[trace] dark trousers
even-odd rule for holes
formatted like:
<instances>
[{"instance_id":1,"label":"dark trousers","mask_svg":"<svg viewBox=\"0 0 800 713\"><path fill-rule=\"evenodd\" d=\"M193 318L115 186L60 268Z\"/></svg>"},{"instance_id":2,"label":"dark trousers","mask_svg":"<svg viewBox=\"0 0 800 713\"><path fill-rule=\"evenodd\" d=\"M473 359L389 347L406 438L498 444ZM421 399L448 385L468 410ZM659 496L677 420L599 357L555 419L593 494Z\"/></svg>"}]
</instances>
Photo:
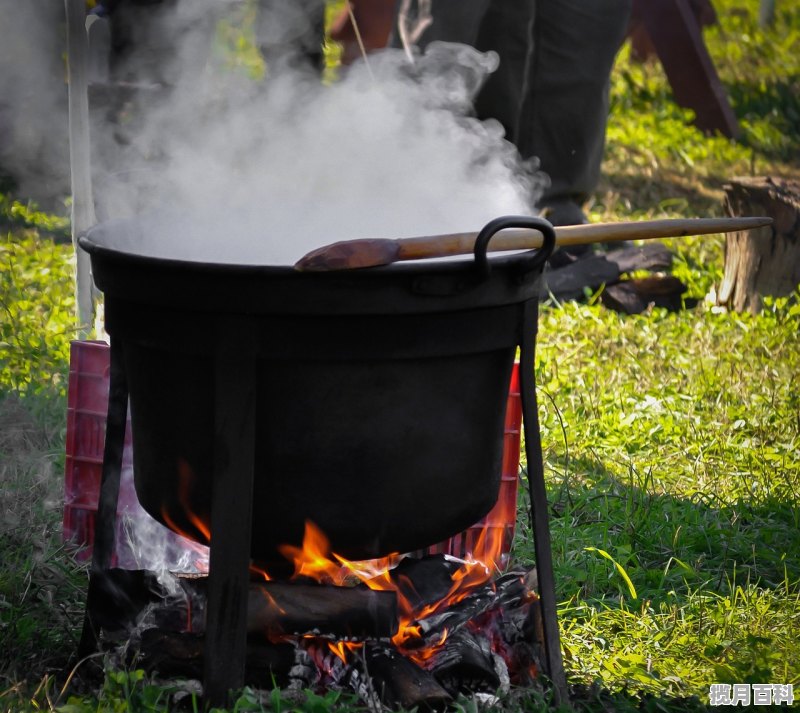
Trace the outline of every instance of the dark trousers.
<instances>
[{"instance_id":1,"label":"dark trousers","mask_svg":"<svg viewBox=\"0 0 800 713\"><path fill-rule=\"evenodd\" d=\"M258 0L258 11L256 23L256 35L260 50L268 66L272 62L296 64L308 61L314 68L321 69L323 65L323 53L325 0Z\"/></svg>"},{"instance_id":2,"label":"dark trousers","mask_svg":"<svg viewBox=\"0 0 800 713\"><path fill-rule=\"evenodd\" d=\"M542 200L543 206L561 198L583 202L594 189L598 180L603 151L608 108L609 75L617 52L624 38L632 0L432 0L433 22L420 39L420 46L439 40L465 43L484 51L494 50L500 57L500 67L488 80L475 102L479 118L495 118L504 125L508 139L515 143L524 158L537 157L552 181Z\"/></svg>"}]
</instances>

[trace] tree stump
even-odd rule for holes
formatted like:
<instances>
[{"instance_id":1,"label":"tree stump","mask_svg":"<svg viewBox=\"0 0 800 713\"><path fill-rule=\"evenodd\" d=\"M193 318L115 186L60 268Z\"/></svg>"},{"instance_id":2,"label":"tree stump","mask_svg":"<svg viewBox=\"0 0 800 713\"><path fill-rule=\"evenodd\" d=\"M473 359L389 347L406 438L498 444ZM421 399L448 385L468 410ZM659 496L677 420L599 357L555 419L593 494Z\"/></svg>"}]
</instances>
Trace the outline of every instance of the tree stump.
<instances>
[{"instance_id":1,"label":"tree stump","mask_svg":"<svg viewBox=\"0 0 800 713\"><path fill-rule=\"evenodd\" d=\"M734 179L726 187L725 209L730 216L768 216L773 218L774 224L756 230L730 233L726 237L724 274L717 296L717 303L739 312L748 310L755 314L761 309L763 296L783 296L791 294L800 282L800 183L796 180L760 177Z\"/></svg>"}]
</instances>

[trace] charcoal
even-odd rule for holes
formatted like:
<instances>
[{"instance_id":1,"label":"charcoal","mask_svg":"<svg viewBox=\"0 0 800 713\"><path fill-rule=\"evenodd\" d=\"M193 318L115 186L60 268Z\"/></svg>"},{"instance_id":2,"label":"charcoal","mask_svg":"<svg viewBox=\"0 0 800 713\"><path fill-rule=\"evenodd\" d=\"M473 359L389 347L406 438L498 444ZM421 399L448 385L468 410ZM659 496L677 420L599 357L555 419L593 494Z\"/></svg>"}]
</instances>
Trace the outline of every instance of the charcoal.
<instances>
[{"instance_id":1,"label":"charcoal","mask_svg":"<svg viewBox=\"0 0 800 713\"><path fill-rule=\"evenodd\" d=\"M418 622L424 640L426 644L440 638L444 631L452 632L458 629L466 623L491 608L497 602L497 595L492 585L486 585L476 590L460 601L447 607L442 611L432 615Z\"/></svg>"},{"instance_id":2,"label":"charcoal","mask_svg":"<svg viewBox=\"0 0 800 713\"><path fill-rule=\"evenodd\" d=\"M382 702L392 708L400 707L404 709L420 708L428 710L441 710L452 698L432 675L401 654L392 645L368 644L365 650L365 661L373 686L380 694Z\"/></svg>"},{"instance_id":3,"label":"charcoal","mask_svg":"<svg viewBox=\"0 0 800 713\"><path fill-rule=\"evenodd\" d=\"M501 684L501 677L498 673L489 642L486 638L462 628L447 638L443 646L431 659L430 670L443 687L454 697L462 690L494 692L499 689Z\"/></svg>"},{"instance_id":4,"label":"charcoal","mask_svg":"<svg viewBox=\"0 0 800 713\"><path fill-rule=\"evenodd\" d=\"M426 556L421 558L409 557L404 558L390 573L391 579L398 587L401 593L411 604L414 609L420 609L443 599L450 591L453 585L452 575L461 568L463 562L454 558L440 554Z\"/></svg>"}]
</instances>

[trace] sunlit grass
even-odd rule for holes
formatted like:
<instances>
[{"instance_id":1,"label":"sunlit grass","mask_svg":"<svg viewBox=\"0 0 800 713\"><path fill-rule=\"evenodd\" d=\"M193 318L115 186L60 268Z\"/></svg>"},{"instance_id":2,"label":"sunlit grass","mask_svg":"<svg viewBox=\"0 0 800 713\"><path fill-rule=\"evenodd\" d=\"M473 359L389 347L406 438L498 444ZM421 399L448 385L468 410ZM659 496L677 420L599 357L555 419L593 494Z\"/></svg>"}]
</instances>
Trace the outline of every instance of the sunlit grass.
<instances>
[{"instance_id":1,"label":"sunlit grass","mask_svg":"<svg viewBox=\"0 0 800 713\"><path fill-rule=\"evenodd\" d=\"M657 309L638 316L621 316L600 306L596 295L583 304L546 305L541 314L536 365L561 627L567 673L580 710L701 710L711 682L800 683L800 600L800 307L791 299L771 300L759 316L729 314L704 301L722 276L724 238L715 236L668 242L676 254L673 268L699 306L675 314ZM86 573L60 545L59 495L63 468L64 391L73 312L71 247L52 242L67 235L65 220L0 196L0 308L0 417L22 429L0 428L2 495L0 602L0 710L61 710L66 713L100 710L162 710L179 686L110 667L93 691L64 690L64 664L74 652L80 624ZM738 174L763 173L785 175L800 170L800 7L780 2L775 27L765 31L756 26L758 0L717 0L721 25L704 33L743 130L740 141L705 136L690 125L690 115L671 101L671 92L659 64L638 65L623 51L612 79L612 107L602 185L590 208L592 220L722 215L723 182ZM297 703L279 693L243 692L237 710L289 710ZM334 695L310 697L302 710L356 710L352 700ZM527 519L521 512L514 554L521 564L533 563ZM502 710L540 710L545 702L536 693L514 692ZM233 31L220 37L233 52L242 38ZM462 701L456 710L475 710Z\"/></svg>"}]
</instances>

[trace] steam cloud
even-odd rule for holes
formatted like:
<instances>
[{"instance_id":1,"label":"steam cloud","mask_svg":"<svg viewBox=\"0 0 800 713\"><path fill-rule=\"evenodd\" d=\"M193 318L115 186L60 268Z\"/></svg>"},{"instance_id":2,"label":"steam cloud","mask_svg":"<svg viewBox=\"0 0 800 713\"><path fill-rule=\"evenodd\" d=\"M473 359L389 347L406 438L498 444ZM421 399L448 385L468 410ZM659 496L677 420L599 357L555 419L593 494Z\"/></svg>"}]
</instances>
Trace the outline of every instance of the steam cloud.
<instances>
[{"instance_id":1,"label":"steam cloud","mask_svg":"<svg viewBox=\"0 0 800 713\"><path fill-rule=\"evenodd\" d=\"M143 231L120 248L160 256L243 263L290 264L314 247L338 240L372 237L396 237L477 230L489 220L503 214L530 214L541 177L523 164L497 122L481 122L469 115L472 97L498 60L462 45L434 44L411 65L401 51L384 51L349 69L333 85L323 85L315 73L288 63L270 62L265 81L254 81L210 62L198 73L199 42L193 33L211 0L193 1L171 16L170 36L182 38L170 65L161 69L173 79L174 88L167 101L152 105L130 151L141 156L158 157L158 170L128 171L116 191L106 191L105 215L146 218Z\"/></svg>"},{"instance_id":2,"label":"steam cloud","mask_svg":"<svg viewBox=\"0 0 800 713\"><path fill-rule=\"evenodd\" d=\"M64 43L62 32L63 4L49 0L27 0L23 2L4 2L0 25L0 169L15 176L21 195L43 201L57 195L66 196L69 190L69 176L67 126L67 95L61 49Z\"/></svg>"}]
</instances>

